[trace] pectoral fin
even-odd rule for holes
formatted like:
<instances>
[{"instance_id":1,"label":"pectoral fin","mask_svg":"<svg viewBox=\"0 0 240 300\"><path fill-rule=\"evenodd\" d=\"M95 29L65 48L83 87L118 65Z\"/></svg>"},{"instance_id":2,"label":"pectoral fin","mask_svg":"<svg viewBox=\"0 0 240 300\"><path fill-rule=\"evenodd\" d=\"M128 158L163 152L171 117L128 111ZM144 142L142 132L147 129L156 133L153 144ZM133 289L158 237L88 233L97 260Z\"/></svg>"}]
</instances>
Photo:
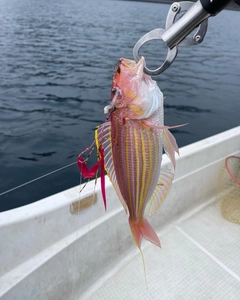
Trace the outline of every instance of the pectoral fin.
<instances>
[{"instance_id":1,"label":"pectoral fin","mask_svg":"<svg viewBox=\"0 0 240 300\"><path fill-rule=\"evenodd\" d=\"M150 201L149 206L149 212L148 212L150 217L156 213L164 199L165 199L171 187L173 179L174 179L174 173L173 173L169 170L168 169L161 171L161 172L157 185L157 186Z\"/></svg>"},{"instance_id":2,"label":"pectoral fin","mask_svg":"<svg viewBox=\"0 0 240 300\"><path fill-rule=\"evenodd\" d=\"M179 151L178 146L174 137L168 129L176 128L181 127L186 125L188 124L183 124L174 126L156 125L151 123L151 121L145 120L143 120L142 123L145 126L149 128L158 129L163 131L163 142L164 150L171 160L175 170L176 163L175 160L175 153L173 152L177 152L179 155Z\"/></svg>"},{"instance_id":3,"label":"pectoral fin","mask_svg":"<svg viewBox=\"0 0 240 300\"><path fill-rule=\"evenodd\" d=\"M179 151L178 146L174 137L170 131L166 128L163 131L163 142L164 150L169 157L175 169L176 164L175 157L175 152L179 154Z\"/></svg>"},{"instance_id":4,"label":"pectoral fin","mask_svg":"<svg viewBox=\"0 0 240 300\"><path fill-rule=\"evenodd\" d=\"M169 126L161 125L163 126L157 125L153 125L149 123L146 121L144 121L143 124L148 127L155 129L159 129L162 130L163 134L163 142L164 150L169 157L175 169L176 164L175 159L175 153L173 152L177 152L179 155L179 151L178 146L174 137L170 131L167 129L181 127L181 126L185 126L186 124L174 126Z\"/></svg>"}]
</instances>

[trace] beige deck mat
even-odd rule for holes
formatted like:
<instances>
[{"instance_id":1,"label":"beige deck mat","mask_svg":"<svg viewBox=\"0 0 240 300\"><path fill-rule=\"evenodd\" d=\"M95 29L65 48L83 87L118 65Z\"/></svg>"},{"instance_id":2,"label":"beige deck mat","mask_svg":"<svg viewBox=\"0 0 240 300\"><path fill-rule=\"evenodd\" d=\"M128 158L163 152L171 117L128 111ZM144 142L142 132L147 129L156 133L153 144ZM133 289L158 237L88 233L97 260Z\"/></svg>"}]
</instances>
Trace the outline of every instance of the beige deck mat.
<instances>
[{"instance_id":1,"label":"beige deck mat","mask_svg":"<svg viewBox=\"0 0 240 300\"><path fill-rule=\"evenodd\" d=\"M227 219L228 221L240 224L240 157L234 156L229 156L225 161L225 162L220 170L219 174L218 187L218 194L217 196L219 204L220 204L223 217Z\"/></svg>"},{"instance_id":2,"label":"beige deck mat","mask_svg":"<svg viewBox=\"0 0 240 300\"><path fill-rule=\"evenodd\" d=\"M108 274L103 278L81 299L103 300L145 300L149 299L162 300L192 300L197 299L236 300L240 300L240 225L228 221L223 218L218 204L214 203L186 220L183 221L160 236L162 250L148 243L143 248L147 273L148 290L146 287L141 256L137 250L133 255L117 266L115 270L112 274Z\"/></svg>"}]
</instances>

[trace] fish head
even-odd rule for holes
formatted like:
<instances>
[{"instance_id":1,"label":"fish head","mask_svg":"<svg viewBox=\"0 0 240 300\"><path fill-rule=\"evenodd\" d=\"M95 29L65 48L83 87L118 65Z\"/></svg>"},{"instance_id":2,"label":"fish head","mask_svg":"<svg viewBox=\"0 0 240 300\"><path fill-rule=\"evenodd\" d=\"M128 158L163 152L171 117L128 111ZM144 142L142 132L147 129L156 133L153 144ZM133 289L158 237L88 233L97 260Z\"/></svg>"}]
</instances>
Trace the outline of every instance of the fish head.
<instances>
[{"instance_id":1,"label":"fish head","mask_svg":"<svg viewBox=\"0 0 240 300\"><path fill-rule=\"evenodd\" d=\"M147 118L153 114L162 104L163 96L155 81L151 79L151 77L144 72L145 62L144 57L140 57L142 58L137 62L125 58L121 58L115 68L112 84L111 97L111 104L104 108L105 113L112 112L117 110L120 115L125 118L138 119L142 119Z\"/></svg>"}]
</instances>

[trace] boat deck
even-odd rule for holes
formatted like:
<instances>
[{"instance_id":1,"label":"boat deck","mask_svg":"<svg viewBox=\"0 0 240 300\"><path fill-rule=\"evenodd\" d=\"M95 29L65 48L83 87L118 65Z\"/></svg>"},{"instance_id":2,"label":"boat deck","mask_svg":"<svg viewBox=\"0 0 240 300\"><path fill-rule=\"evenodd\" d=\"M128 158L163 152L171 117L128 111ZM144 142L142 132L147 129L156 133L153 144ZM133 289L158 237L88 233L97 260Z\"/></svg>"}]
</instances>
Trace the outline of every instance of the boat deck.
<instances>
[{"instance_id":1,"label":"boat deck","mask_svg":"<svg viewBox=\"0 0 240 300\"><path fill-rule=\"evenodd\" d=\"M93 300L106 299L139 299L164 299L168 300L175 299L221 299L236 300L240 299L240 257L239 253L240 245L240 226L228 221L223 218L218 204L215 202L188 218L180 222L163 233L159 235L163 249L161 249L149 243L144 244L143 251L145 261L147 282L148 289L146 286L142 258L138 250L115 267L115 270L108 274L93 286L82 299L89 299Z\"/></svg>"},{"instance_id":2,"label":"boat deck","mask_svg":"<svg viewBox=\"0 0 240 300\"><path fill-rule=\"evenodd\" d=\"M111 183L106 176L107 212L103 207L99 181L95 187L95 181L90 181L80 195L78 186L41 200L30 205L2 213L0 220L0 300L142 300L196 300L240 300L240 225L232 223L223 218L219 204L214 197L229 194L227 189L219 194L219 176L226 157L233 155L240 156L240 126L180 149L181 156L177 159L176 175L170 193L157 213L151 219L150 224L158 234L162 245L162 249L144 240L142 246L146 269L146 282L145 278L142 257L132 238L126 215ZM171 165L167 156L163 155L162 167L167 169Z\"/></svg>"}]
</instances>

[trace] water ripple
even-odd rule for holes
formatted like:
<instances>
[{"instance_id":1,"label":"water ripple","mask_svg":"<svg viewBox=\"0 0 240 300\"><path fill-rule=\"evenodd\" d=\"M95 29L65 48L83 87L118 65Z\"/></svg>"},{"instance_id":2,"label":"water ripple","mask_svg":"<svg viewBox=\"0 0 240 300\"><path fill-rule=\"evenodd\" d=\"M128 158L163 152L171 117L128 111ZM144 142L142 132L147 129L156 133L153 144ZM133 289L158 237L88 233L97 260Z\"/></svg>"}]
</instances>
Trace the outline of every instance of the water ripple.
<instances>
[{"instance_id":1,"label":"water ripple","mask_svg":"<svg viewBox=\"0 0 240 300\"><path fill-rule=\"evenodd\" d=\"M179 111L194 113L210 113L213 112L209 109L202 109L197 107L186 105L170 105L166 104L165 103L164 108L169 109L173 109Z\"/></svg>"}]
</instances>

